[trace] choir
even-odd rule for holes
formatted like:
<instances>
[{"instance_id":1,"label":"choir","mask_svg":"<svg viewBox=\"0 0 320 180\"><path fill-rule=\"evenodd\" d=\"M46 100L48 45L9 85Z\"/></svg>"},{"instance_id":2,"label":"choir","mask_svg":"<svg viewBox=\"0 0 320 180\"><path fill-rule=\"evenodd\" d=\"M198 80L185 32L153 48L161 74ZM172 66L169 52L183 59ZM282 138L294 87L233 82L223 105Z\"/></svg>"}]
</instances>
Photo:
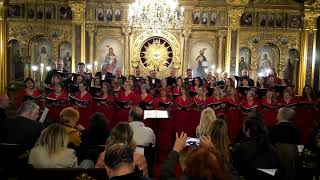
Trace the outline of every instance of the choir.
<instances>
[{"instance_id":1,"label":"choir","mask_svg":"<svg viewBox=\"0 0 320 180\"><path fill-rule=\"evenodd\" d=\"M296 113L294 122L300 133L300 143L304 143L309 130L314 127L314 121L319 110L320 101L316 99L311 86L306 86L301 97L295 96L293 86L278 78L273 69L268 77L259 77L255 87L253 80L249 78L247 70L242 70L242 77L228 77L228 73L223 73L221 80L217 76L207 75L204 80L198 77L193 78L190 69L187 69L187 78L176 77L173 68L169 77L159 80L156 75L156 71L151 71L148 77L141 77L139 68L134 75L125 78L118 69L113 77L106 67L102 65L102 71L93 75L84 71L84 63L78 63L78 73L71 73L64 71L61 67L61 60L56 61L57 68L48 73L45 83L47 83L43 95L36 89L34 80L30 78L25 79L25 88L17 94L16 102L18 106L27 100L33 100L49 109L48 119L52 122L56 121L61 110L65 107L72 106L79 110L80 114L79 124L89 130L89 117L94 112L100 112L105 114L109 121L109 130L119 122L128 120L129 110L134 106L139 106L145 110L153 109L168 110L170 119L149 119L144 122L157 133L158 143L163 150L169 150L173 142L174 132L185 132L191 137L196 135L196 128L199 123L201 111L209 106L215 111L216 115L224 118L227 123L230 142L233 143L242 126L244 120L250 112L260 112L264 115L265 124L269 127L277 123L276 118L278 109L285 106L295 109Z\"/></svg>"}]
</instances>

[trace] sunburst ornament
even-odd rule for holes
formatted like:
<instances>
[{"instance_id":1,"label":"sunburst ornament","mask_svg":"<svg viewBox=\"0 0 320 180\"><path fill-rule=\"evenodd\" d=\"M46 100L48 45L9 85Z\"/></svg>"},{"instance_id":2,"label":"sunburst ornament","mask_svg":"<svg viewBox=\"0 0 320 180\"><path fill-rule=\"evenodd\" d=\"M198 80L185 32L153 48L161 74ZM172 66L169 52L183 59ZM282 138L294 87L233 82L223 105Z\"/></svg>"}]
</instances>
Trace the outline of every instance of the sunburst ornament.
<instances>
[{"instance_id":1,"label":"sunburst ornament","mask_svg":"<svg viewBox=\"0 0 320 180\"><path fill-rule=\"evenodd\" d=\"M151 44L150 43L148 47L146 47L145 56L146 62L145 60L146 68L147 68L151 70L163 71L164 70L167 68L169 56L168 49L165 45L165 43L155 42Z\"/></svg>"}]
</instances>

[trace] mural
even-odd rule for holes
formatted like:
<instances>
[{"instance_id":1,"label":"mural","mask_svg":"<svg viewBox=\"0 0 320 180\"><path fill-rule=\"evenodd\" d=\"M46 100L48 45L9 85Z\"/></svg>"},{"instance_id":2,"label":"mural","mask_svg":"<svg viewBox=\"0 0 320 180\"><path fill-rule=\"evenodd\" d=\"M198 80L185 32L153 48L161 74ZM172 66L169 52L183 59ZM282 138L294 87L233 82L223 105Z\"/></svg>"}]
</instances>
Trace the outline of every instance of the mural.
<instances>
[{"instance_id":1,"label":"mural","mask_svg":"<svg viewBox=\"0 0 320 180\"><path fill-rule=\"evenodd\" d=\"M238 75L241 75L242 74L242 70L245 69L250 70L251 62L251 52L249 48L243 47L244 48L240 48L240 58L239 62Z\"/></svg>"},{"instance_id":2,"label":"mural","mask_svg":"<svg viewBox=\"0 0 320 180\"><path fill-rule=\"evenodd\" d=\"M273 68L277 69L277 62L279 62L279 55L280 57L279 49L273 44L265 44L260 48L258 52L259 52L257 67L257 73L263 73L266 75L267 70Z\"/></svg>"},{"instance_id":3,"label":"mural","mask_svg":"<svg viewBox=\"0 0 320 180\"><path fill-rule=\"evenodd\" d=\"M213 64L214 60L213 61L214 53L214 49L213 44L207 41L197 41L194 43L192 43L190 52L191 52L190 56L189 67L191 67L193 69L193 73L195 77L199 76L200 77L204 77L207 70L209 71L214 70L210 68Z\"/></svg>"},{"instance_id":4,"label":"mural","mask_svg":"<svg viewBox=\"0 0 320 180\"><path fill-rule=\"evenodd\" d=\"M47 37L38 37L32 42L31 47L33 51L32 52L32 64L38 65L40 64L44 64L44 66L50 66L52 65L51 56L51 44Z\"/></svg>"},{"instance_id":5,"label":"mural","mask_svg":"<svg viewBox=\"0 0 320 180\"><path fill-rule=\"evenodd\" d=\"M64 68L70 72L71 72L72 58L72 47L71 43L67 42L64 42L60 44L59 49L59 57L63 59L64 64Z\"/></svg>"},{"instance_id":6,"label":"mural","mask_svg":"<svg viewBox=\"0 0 320 180\"><path fill-rule=\"evenodd\" d=\"M103 64L108 64L112 66L109 66L111 69L113 73L117 67L122 69L123 65L124 51L122 42L120 40L111 38L106 38L100 42L98 48L98 52L97 56L99 59L98 67Z\"/></svg>"},{"instance_id":7,"label":"mural","mask_svg":"<svg viewBox=\"0 0 320 180\"><path fill-rule=\"evenodd\" d=\"M10 42L9 40L8 55L8 64L9 68L8 69L8 73L13 74L14 74L14 76L10 76L14 82L23 82L24 78L24 67L25 67L22 55L21 54L21 45L19 41L15 40L11 40Z\"/></svg>"}]
</instances>

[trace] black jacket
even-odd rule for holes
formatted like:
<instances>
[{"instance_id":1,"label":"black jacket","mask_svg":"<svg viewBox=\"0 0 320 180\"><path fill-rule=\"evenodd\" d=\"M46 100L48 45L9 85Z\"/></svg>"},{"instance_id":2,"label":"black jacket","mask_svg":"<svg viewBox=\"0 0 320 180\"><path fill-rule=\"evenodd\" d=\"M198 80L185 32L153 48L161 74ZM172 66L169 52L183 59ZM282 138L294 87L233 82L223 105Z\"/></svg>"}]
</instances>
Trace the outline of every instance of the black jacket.
<instances>
[{"instance_id":1,"label":"black jacket","mask_svg":"<svg viewBox=\"0 0 320 180\"><path fill-rule=\"evenodd\" d=\"M298 132L297 128L295 128L291 122L281 122L271 127L270 132L270 137L274 145L276 143L295 144L298 144Z\"/></svg>"},{"instance_id":2,"label":"black jacket","mask_svg":"<svg viewBox=\"0 0 320 180\"><path fill-rule=\"evenodd\" d=\"M111 84L113 76L113 74L109 72L107 72L105 77L106 78L102 79L102 72L97 72L95 75L95 77L99 77L101 80L106 82L110 84Z\"/></svg>"},{"instance_id":3,"label":"black jacket","mask_svg":"<svg viewBox=\"0 0 320 180\"><path fill-rule=\"evenodd\" d=\"M168 87L169 86L172 86L174 83L176 86L176 77L170 77L172 76L166 78L167 82Z\"/></svg>"},{"instance_id":4,"label":"black jacket","mask_svg":"<svg viewBox=\"0 0 320 180\"><path fill-rule=\"evenodd\" d=\"M3 141L6 143L13 144L20 144L26 147L31 149L35 144L43 129L43 125L42 124L24 117L18 117L15 119L8 119L3 122L1 126L1 130L0 130L3 137Z\"/></svg>"},{"instance_id":5,"label":"black jacket","mask_svg":"<svg viewBox=\"0 0 320 180\"><path fill-rule=\"evenodd\" d=\"M0 108L0 122L3 122L6 118L7 120L7 115L5 111L5 109Z\"/></svg>"},{"instance_id":6,"label":"black jacket","mask_svg":"<svg viewBox=\"0 0 320 180\"><path fill-rule=\"evenodd\" d=\"M52 79L53 75L57 74L58 73L57 69L53 69L49 71L48 72L44 82L46 84L51 84L52 83ZM68 71L64 69L63 68L63 73L67 73Z\"/></svg>"},{"instance_id":7,"label":"black jacket","mask_svg":"<svg viewBox=\"0 0 320 180\"><path fill-rule=\"evenodd\" d=\"M109 179L111 180L149 180L149 178L136 175L135 173L130 173L130 174L120 176L116 176Z\"/></svg>"}]
</instances>

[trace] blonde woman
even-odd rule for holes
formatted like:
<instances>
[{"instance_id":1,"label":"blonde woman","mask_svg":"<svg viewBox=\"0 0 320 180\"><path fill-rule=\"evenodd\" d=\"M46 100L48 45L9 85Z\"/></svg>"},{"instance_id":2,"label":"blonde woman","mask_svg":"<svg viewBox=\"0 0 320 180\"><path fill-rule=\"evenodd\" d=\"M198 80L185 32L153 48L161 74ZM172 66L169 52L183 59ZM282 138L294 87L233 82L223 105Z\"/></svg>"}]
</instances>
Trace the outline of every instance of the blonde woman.
<instances>
[{"instance_id":1,"label":"blonde woman","mask_svg":"<svg viewBox=\"0 0 320 180\"><path fill-rule=\"evenodd\" d=\"M196 129L196 135L198 138L202 136L209 136L210 134L210 126L212 122L216 120L216 117L215 112L212 108L208 107L201 112L200 122Z\"/></svg>"},{"instance_id":2,"label":"blonde woman","mask_svg":"<svg viewBox=\"0 0 320 180\"><path fill-rule=\"evenodd\" d=\"M210 135L212 143L213 143L216 148L222 155L226 163L231 163L230 157L229 144L228 133L228 129L225 120L221 119L216 119L209 127Z\"/></svg>"},{"instance_id":3,"label":"blonde woman","mask_svg":"<svg viewBox=\"0 0 320 180\"><path fill-rule=\"evenodd\" d=\"M122 143L127 144L130 148L134 149L136 148L136 144L133 139L133 131L128 123L124 122L120 122L113 128L106 142L106 148L110 147L115 144ZM148 168L146 160L143 154L142 154L138 152L134 152L133 157L134 165L139 167L142 171L144 176L148 176ZM105 168L106 166L104 159L105 161L105 155L106 151L105 151L100 154L96 164L95 167L98 168Z\"/></svg>"},{"instance_id":4,"label":"blonde woman","mask_svg":"<svg viewBox=\"0 0 320 180\"><path fill-rule=\"evenodd\" d=\"M67 107L62 110L59 115L59 123L62 124L66 132L69 137L69 143L75 146L79 146L81 142L81 133L80 131L85 129L80 125L78 125L78 120L79 122L80 115L78 110L72 107Z\"/></svg>"},{"instance_id":5,"label":"blonde woman","mask_svg":"<svg viewBox=\"0 0 320 180\"><path fill-rule=\"evenodd\" d=\"M67 147L68 143L68 136L63 126L58 124L53 124L44 130L43 130L34 148L32 148L30 153L28 162L35 168L68 168L77 167L77 158L75 155L75 151Z\"/></svg>"}]
</instances>

